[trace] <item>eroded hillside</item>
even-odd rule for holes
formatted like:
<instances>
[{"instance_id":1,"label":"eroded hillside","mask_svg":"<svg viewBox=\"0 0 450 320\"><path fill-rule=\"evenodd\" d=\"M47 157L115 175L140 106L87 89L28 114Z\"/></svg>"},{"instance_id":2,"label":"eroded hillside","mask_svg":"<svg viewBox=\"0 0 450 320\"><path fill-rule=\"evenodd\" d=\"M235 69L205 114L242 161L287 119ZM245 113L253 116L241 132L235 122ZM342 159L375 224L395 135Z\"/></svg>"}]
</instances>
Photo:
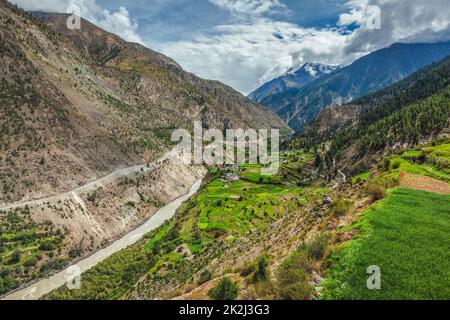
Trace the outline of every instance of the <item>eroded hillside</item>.
<instances>
[{"instance_id":1,"label":"eroded hillside","mask_svg":"<svg viewBox=\"0 0 450 320\"><path fill-rule=\"evenodd\" d=\"M170 140L172 131L176 128L192 129L194 120L202 121L204 127L231 128L278 128L290 132L281 120L230 88L218 82L204 80L184 71L171 59L137 44L129 43L83 20L81 30L69 31L66 26L67 15L28 14L1 0L0 6L0 199L1 239L0 243L1 293L6 292L34 279L60 269L72 261L88 254L140 224L160 207L185 193L205 172L203 168L189 166L167 155L173 144Z\"/></svg>"}]
</instances>

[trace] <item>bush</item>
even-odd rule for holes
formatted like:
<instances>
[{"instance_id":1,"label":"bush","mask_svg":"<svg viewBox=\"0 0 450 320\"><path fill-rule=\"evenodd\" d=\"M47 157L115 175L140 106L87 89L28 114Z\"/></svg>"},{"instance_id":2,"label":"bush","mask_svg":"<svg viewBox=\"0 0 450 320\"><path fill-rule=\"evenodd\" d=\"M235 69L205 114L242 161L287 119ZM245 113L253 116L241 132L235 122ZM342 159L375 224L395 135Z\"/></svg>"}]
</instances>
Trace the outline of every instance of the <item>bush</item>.
<instances>
[{"instance_id":1,"label":"bush","mask_svg":"<svg viewBox=\"0 0 450 320\"><path fill-rule=\"evenodd\" d=\"M10 259L10 264L15 264L19 262L21 258L21 252L19 250L15 250L17 251L14 251Z\"/></svg>"},{"instance_id":2,"label":"bush","mask_svg":"<svg viewBox=\"0 0 450 320\"><path fill-rule=\"evenodd\" d=\"M262 281L264 281L268 279L268 276L267 267L269 263L268 258L266 255L263 255L259 257L257 270L255 272L253 276L252 282L255 283Z\"/></svg>"},{"instance_id":3,"label":"bush","mask_svg":"<svg viewBox=\"0 0 450 320\"><path fill-rule=\"evenodd\" d=\"M318 235L311 241L306 243L305 246L306 252L308 256L312 259L317 260L319 260L323 258L325 254L331 234L329 232L325 232Z\"/></svg>"},{"instance_id":4,"label":"bush","mask_svg":"<svg viewBox=\"0 0 450 320\"><path fill-rule=\"evenodd\" d=\"M384 159L382 163L382 170L387 171L389 171L391 162L390 159Z\"/></svg>"},{"instance_id":5,"label":"bush","mask_svg":"<svg viewBox=\"0 0 450 320\"><path fill-rule=\"evenodd\" d=\"M209 297L215 300L234 300L237 298L239 289L237 284L231 281L229 278L225 277L225 278L221 279L216 287L212 288L208 293Z\"/></svg>"},{"instance_id":6,"label":"bush","mask_svg":"<svg viewBox=\"0 0 450 320\"><path fill-rule=\"evenodd\" d=\"M39 248L41 250L46 251L50 251L54 249L55 248L55 244L51 241L44 241L40 243Z\"/></svg>"},{"instance_id":7,"label":"bush","mask_svg":"<svg viewBox=\"0 0 450 320\"><path fill-rule=\"evenodd\" d=\"M349 211L352 204L353 203L349 200L345 199L341 199L333 203L331 208L333 215L342 216L346 215Z\"/></svg>"},{"instance_id":8,"label":"bush","mask_svg":"<svg viewBox=\"0 0 450 320\"><path fill-rule=\"evenodd\" d=\"M277 293L279 298L285 300L303 300L307 299L311 296L312 290L309 284L309 273L312 267L307 255L303 252L297 252L285 259L278 269L277 274L278 281L277 286Z\"/></svg>"},{"instance_id":9,"label":"bush","mask_svg":"<svg viewBox=\"0 0 450 320\"><path fill-rule=\"evenodd\" d=\"M242 277L246 277L253 273L254 272L256 268L254 263L247 263L242 269L240 272L240 274Z\"/></svg>"},{"instance_id":10,"label":"bush","mask_svg":"<svg viewBox=\"0 0 450 320\"><path fill-rule=\"evenodd\" d=\"M373 184L368 186L368 190L367 191L370 197L372 203L373 202L374 202L384 198L386 195L385 189L379 185L375 184Z\"/></svg>"},{"instance_id":11,"label":"bush","mask_svg":"<svg viewBox=\"0 0 450 320\"><path fill-rule=\"evenodd\" d=\"M207 269L200 274L198 281L197 280L198 285L201 285L211 280L212 277L211 272L210 273Z\"/></svg>"},{"instance_id":12,"label":"bush","mask_svg":"<svg viewBox=\"0 0 450 320\"><path fill-rule=\"evenodd\" d=\"M395 161L392 166L393 169L395 170L399 168L400 166L400 162L399 161Z\"/></svg>"},{"instance_id":13,"label":"bush","mask_svg":"<svg viewBox=\"0 0 450 320\"><path fill-rule=\"evenodd\" d=\"M25 260L24 265L26 267L32 267L36 265L38 261L38 260L35 256L31 256L29 257Z\"/></svg>"}]
</instances>

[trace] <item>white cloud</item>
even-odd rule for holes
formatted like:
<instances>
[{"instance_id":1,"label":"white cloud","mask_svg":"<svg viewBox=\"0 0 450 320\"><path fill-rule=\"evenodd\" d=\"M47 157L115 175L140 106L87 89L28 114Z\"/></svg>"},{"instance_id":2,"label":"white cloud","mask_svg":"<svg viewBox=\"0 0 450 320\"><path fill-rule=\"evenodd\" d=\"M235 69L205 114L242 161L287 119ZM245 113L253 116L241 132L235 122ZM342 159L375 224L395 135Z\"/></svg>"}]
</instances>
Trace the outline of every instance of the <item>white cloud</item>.
<instances>
[{"instance_id":1,"label":"white cloud","mask_svg":"<svg viewBox=\"0 0 450 320\"><path fill-rule=\"evenodd\" d=\"M236 18L232 23L215 27L211 32L198 34L190 39L163 44L159 49L171 56L187 69L203 77L220 80L247 94L261 84L281 74L293 65L306 61L345 65L366 54L396 42L405 41L409 42L450 40L450 19L448 15L450 4L449 0L352 0L347 3L348 12L340 15L336 27L324 29L304 28L297 25L268 18L273 11L284 7L278 0L208 0L229 12ZM367 8L376 4L381 10L381 30L369 29L367 21L371 13ZM359 26L356 30L350 31L346 29L353 24Z\"/></svg>"},{"instance_id":2,"label":"white cloud","mask_svg":"<svg viewBox=\"0 0 450 320\"><path fill-rule=\"evenodd\" d=\"M125 7L120 7L116 12L111 12L98 5L95 0L20 0L10 0L14 3L27 10L34 11L42 11L66 13L69 8L75 6L80 8L81 16L86 19L104 29L108 31L116 34L128 41L144 44L144 42L138 34L138 25L131 20L129 13Z\"/></svg>"},{"instance_id":3,"label":"white cloud","mask_svg":"<svg viewBox=\"0 0 450 320\"><path fill-rule=\"evenodd\" d=\"M175 58L181 65L203 77L220 80L247 94L257 86L284 72L294 64L312 60L327 63L339 63L339 56L335 55L343 46L347 37L334 30L320 30L302 28L290 23L273 21L268 19L260 18L247 23L217 26L211 34L199 34L193 39L162 44L160 50L166 54Z\"/></svg>"},{"instance_id":4,"label":"white cloud","mask_svg":"<svg viewBox=\"0 0 450 320\"><path fill-rule=\"evenodd\" d=\"M212 3L220 7L229 11L234 14L259 15L265 13L270 13L277 10L282 9L286 9L286 7L277 0L208 0Z\"/></svg>"},{"instance_id":5,"label":"white cloud","mask_svg":"<svg viewBox=\"0 0 450 320\"><path fill-rule=\"evenodd\" d=\"M361 25L350 35L344 48L342 60L347 63L352 61L361 55L387 46L395 42L425 42L450 40L450 18L448 14L450 11L450 2L447 0L410 0L406 1L402 0L374 0L369 2L368 0L354 0L347 3L351 9L351 15L341 15L340 22L342 24L354 22ZM365 22L367 18L366 10L369 5L375 5L380 8L381 16L381 29L377 30L370 29Z\"/></svg>"},{"instance_id":6,"label":"white cloud","mask_svg":"<svg viewBox=\"0 0 450 320\"><path fill-rule=\"evenodd\" d=\"M209 0L209 2L230 13L231 18L227 24L219 23L208 31L203 30L183 40L168 42L158 42L156 49L172 57L187 70L205 78L219 80L244 93L248 93L264 82L283 73L292 66L306 61L345 65L366 54L396 42L411 42L445 40L450 40L450 0L351 0L346 3L347 12L338 16L336 26L321 29L313 28L304 28L296 24L283 21L281 13L289 13L288 8L279 0ZM143 43L137 31L137 24L133 22L126 8L122 7L112 13L97 4L95 0L83 0L82 16L107 30L115 33L127 40ZM80 3L82 0L13 0L26 8L32 10L48 10L65 12L70 3ZM367 23L367 7L375 4L381 8L381 30L369 29Z\"/></svg>"}]
</instances>

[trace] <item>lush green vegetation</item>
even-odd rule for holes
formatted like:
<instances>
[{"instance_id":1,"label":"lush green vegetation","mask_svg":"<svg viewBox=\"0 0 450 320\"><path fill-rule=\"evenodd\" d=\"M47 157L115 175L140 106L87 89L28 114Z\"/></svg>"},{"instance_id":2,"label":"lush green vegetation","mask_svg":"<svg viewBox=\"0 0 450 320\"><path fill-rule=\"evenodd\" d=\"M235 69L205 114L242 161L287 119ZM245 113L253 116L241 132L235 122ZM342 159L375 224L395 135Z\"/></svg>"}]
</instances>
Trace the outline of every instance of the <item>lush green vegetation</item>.
<instances>
[{"instance_id":1,"label":"lush green vegetation","mask_svg":"<svg viewBox=\"0 0 450 320\"><path fill-rule=\"evenodd\" d=\"M344 155L344 151L351 146L357 146L358 157L362 157L370 153L376 152L400 143L418 144L420 138L429 136L447 127L450 114L450 57L441 62L422 69L395 85L353 102L360 105L364 109L357 124L346 125L338 130L319 134L314 130L309 130L288 144L292 148L303 147L309 149L314 148L323 143L329 141L329 146L322 159L328 167L332 167L333 159L339 159Z\"/></svg>"},{"instance_id":2,"label":"lush green vegetation","mask_svg":"<svg viewBox=\"0 0 450 320\"><path fill-rule=\"evenodd\" d=\"M70 299L114 299L125 296L140 278L144 276L155 284L150 296L159 294L156 287L169 281L185 281L193 277L198 271L200 275L196 282L203 283L211 279L212 275L204 269L208 262L219 255L224 246L232 245L236 238L262 230L289 212L299 211L307 202L322 199L330 188L301 188L292 184L286 185L279 183L280 175L274 176L271 181L260 175L261 166L251 165L244 165L238 168L211 169L208 183L192 198L181 206L174 218L149 234L143 240L132 246L115 254L84 274L81 290L69 290L63 287L51 293L47 298ZM297 152L283 156L283 166L280 171L289 166L293 174L312 160L310 156ZM262 283L268 279L266 258L262 256L251 271L251 282ZM232 181L226 180L232 175Z\"/></svg>"},{"instance_id":3,"label":"lush green vegetation","mask_svg":"<svg viewBox=\"0 0 450 320\"><path fill-rule=\"evenodd\" d=\"M263 229L268 224L281 217L288 210L296 210L301 204L301 194L299 188L276 185L256 184L244 181L236 181L228 184L220 180L215 180L207 186L204 192L199 195L197 199L197 207L200 213L199 218L199 229L208 233L216 235L221 234L230 237L234 237L246 234L252 230ZM283 197L293 197L293 200L289 204Z\"/></svg>"},{"instance_id":4,"label":"lush green vegetation","mask_svg":"<svg viewBox=\"0 0 450 320\"><path fill-rule=\"evenodd\" d=\"M340 231L345 232L351 229L355 229L359 232L357 238L347 243L331 255L329 262L332 266L325 282L324 299L450 299L450 288L448 284L450 277L450 257L448 248L445 244L450 242L450 195L439 195L420 191L405 189L394 189L387 198L373 205L358 222ZM381 268L381 290L368 290L366 283L368 277L367 268L375 264Z\"/></svg>"},{"instance_id":5,"label":"lush green vegetation","mask_svg":"<svg viewBox=\"0 0 450 320\"><path fill-rule=\"evenodd\" d=\"M239 289L237 284L231 281L229 278L225 277L225 278L221 279L217 285L217 286L211 289L208 293L208 294L212 299L217 300L234 300L237 298Z\"/></svg>"},{"instance_id":6,"label":"lush green vegetation","mask_svg":"<svg viewBox=\"0 0 450 320\"><path fill-rule=\"evenodd\" d=\"M450 139L447 138L441 141L436 141L431 144L425 146L421 146L411 150L409 150L397 156L393 156L390 161L391 169L398 171L402 170L409 173L429 176L433 178L445 181L450 182Z\"/></svg>"},{"instance_id":7,"label":"lush green vegetation","mask_svg":"<svg viewBox=\"0 0 450 320\"><path fill-rule=\"evenodd\" d=\"M278 279L277 288L278 298L285 300L304 300L309 298L312 293L312 288L309 283L310 273L312 270L312 264L306 253L303 251L295 252L283 261L278 270Z\"/></svg>"},{"instance_id":8,"label":"lush green vegetation","mask_svg":"<svg viewBox=\"0 0 450 320\"><path fill-rule=\"evenodd\" d=\"M42 276L53 270L57 270L63 267L69 260L56 257L61 249L64 235L50 223L36 223L31 219L29 210L26 206L25 208L6 212L0 212L0 295L16 288L20 285Z\"/></svg>"}]
</instances>

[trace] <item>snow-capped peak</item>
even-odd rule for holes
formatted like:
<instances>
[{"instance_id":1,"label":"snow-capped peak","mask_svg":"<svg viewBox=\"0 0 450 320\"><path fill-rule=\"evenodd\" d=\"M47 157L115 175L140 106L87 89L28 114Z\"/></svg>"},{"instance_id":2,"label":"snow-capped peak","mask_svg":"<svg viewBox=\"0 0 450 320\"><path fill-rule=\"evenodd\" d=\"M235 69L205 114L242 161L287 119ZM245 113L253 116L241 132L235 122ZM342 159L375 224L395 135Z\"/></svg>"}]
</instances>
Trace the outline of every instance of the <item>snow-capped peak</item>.
<instances>
[{"instance_id":1,"label":"snow-capped peak","mask_svg":"<svg viewBox=\"0 0 450 320\"><path fill-rule=\"evenodd\" d=\"M340 67L337 65L326 65L318 63L314 63L306 62L308 63L303 63L292 67L285 73L288 75L294 75L302 71L306 72L307 73L313 77L317 77L319 73L319 75L330 73Z\"/></svg>"}]
</instances>

